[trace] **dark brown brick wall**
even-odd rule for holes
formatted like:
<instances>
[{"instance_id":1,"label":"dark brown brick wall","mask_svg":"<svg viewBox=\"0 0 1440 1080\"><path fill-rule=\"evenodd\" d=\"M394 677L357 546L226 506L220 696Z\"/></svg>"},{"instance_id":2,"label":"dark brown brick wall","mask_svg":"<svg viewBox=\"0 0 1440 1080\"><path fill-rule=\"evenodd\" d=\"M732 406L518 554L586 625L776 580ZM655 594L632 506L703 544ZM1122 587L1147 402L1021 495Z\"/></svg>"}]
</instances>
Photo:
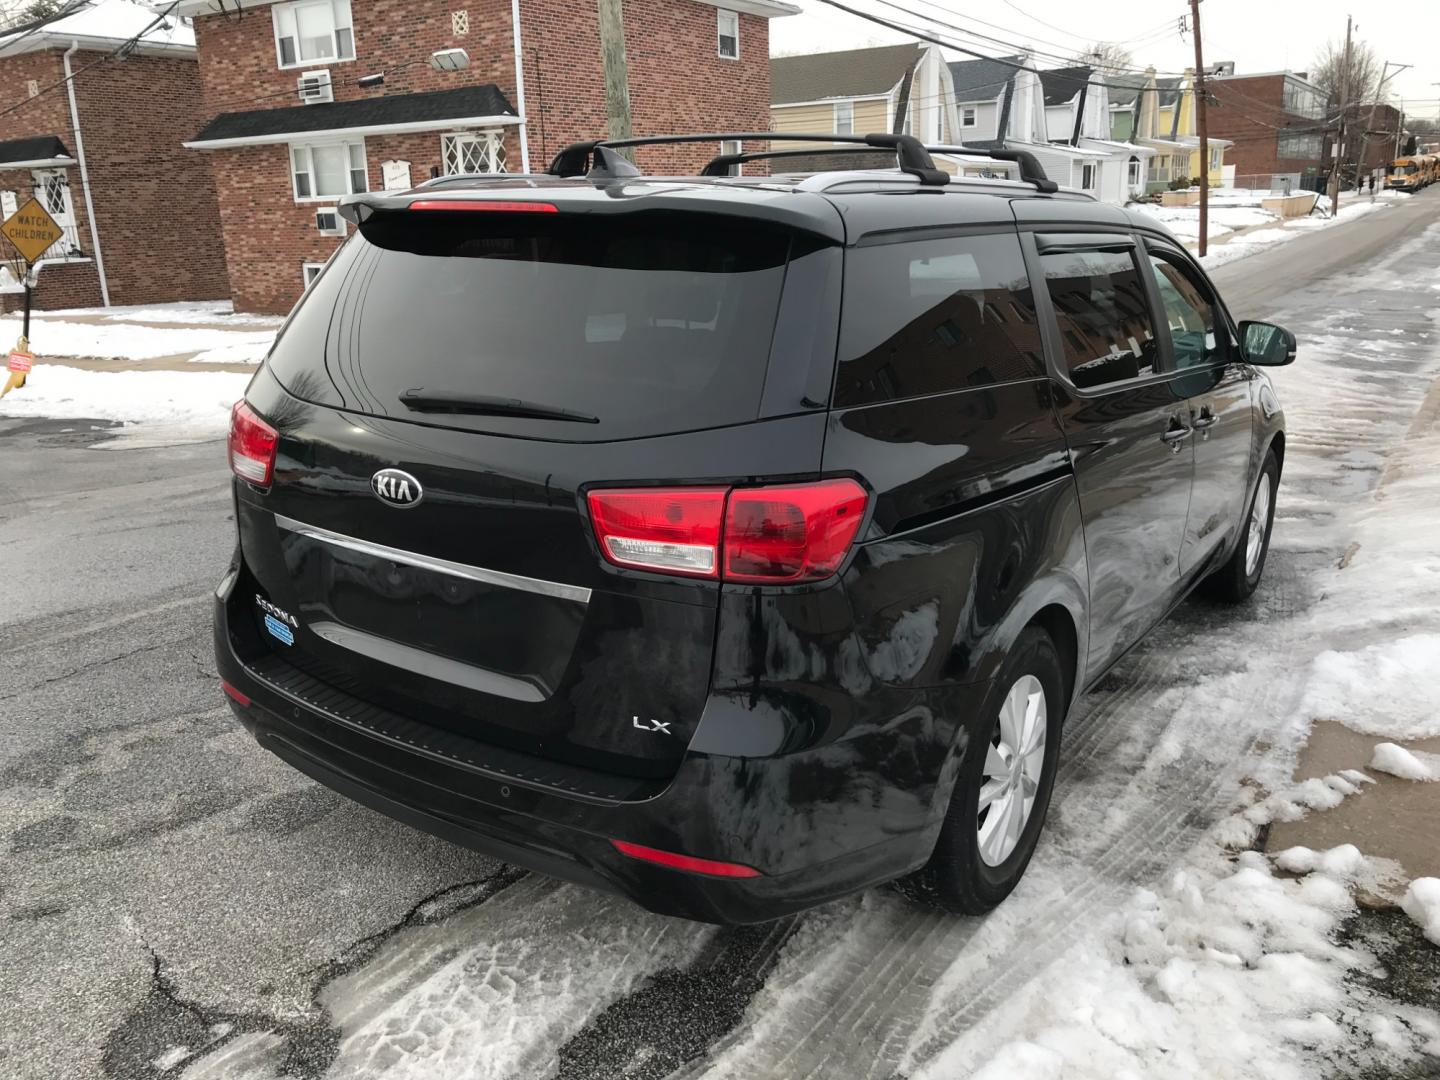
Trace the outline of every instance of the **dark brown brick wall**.
<instances>
[{"instance_id":1,"label":"dark brown brick wall","mask_svg":"<svg viewBox=\"0 0 1440 1080\"><path fill-rule=\"evenodd\" d=\"M716 54L716 8L686 0L626 0L624 7L633 125L638 135L713 130L765 130L769 122L768 20L747 15L740 16L740 60L721 60ZM504 0L417 5L391 0L352 1L357 61L328 64L338 100L495 83L517 109L509 3ZM301 292L303 262L326 259L339 240L316 234L313 224L314 205L294 203L286 146L196 152L210 159L219 197L229 269L237 310L286 312ZM522 0L522 29L531 168L539 172L565 143L606 134L603 79L594 5L552 0ZM304 68L278 69L270 11L252 8L239 20L216 15L196 18L204 119L230 111L292 106L296 77ZM365 139L370 186L381 187L381 161L394 158L410 160L412 180L419 184L441 165L441 131ZM423 65L392 74L382 89L366 91L354 85L358 76L429 56L433 50L465 47L473 63L464 73L438 73ZM640 166L651 173L694 172L719 150L717 145L645 149L639 155ZM505 140L508 169L518 172L522 159L514 133ZM468 10L469 34L452 34L451 8Z\"/></svg>"},{"instance_id":2,"label":"dark brown brick wall","mask_svg":"<svg viewBox=\"0 0 1440 1080\"><path fill-rule=\"evenodd\" d=\"M122 62L83 50L72 59L77 104L89 171L91 192L112 302L119 305L228 297L223 246L217 229L218 207L208 161L180 146L200 124L198 64L192 59L135 55ZM42 135L58 135L73 155L78 153L64 86L55 86L0 118L0 140ZM100 305L99 276L93 264L47 265L40 272L36 302L42 308ZM28 79L36 79L42 88L64 78L61 50L48 50L0 59L0 89L5 99L25 99ZM87 256L94 256L79 166L67 170L79 244ZM14 190L23 203L34 183L29 170L0 170L0 190Z\"/></svg>"},{"instance_id":3,"label":"dark brown brick wall","mask_svg":"<svg viewBox=\"0 0 1440 1080\"><path fill-rule=\"evenodd\" d=\"M209 161L180 145L200 118L198 63L182 58L134 56L123 62L110 60L80 74L74 83L90 175L92 197L113 304L141 304L180 300L224 299L230 294L218 224L219 210Z\"/></svg>"},{"instance_id":4,"label":"dark brown brick wall","mask_svg":"<svg viewBox=\"0 0 1440 1080\"><path fill-rule=\"evenodd\" d=\"M1209 134L1234 141L1235 145L1226 151L1225 162L1236 166L1236 176L1273 173L1301 173L1321 166L1321 158L1279 158L1279 139L1283 128L1293 128L1309 135L1324 120L1292 115L1283 109L1285 76L1277 74L1208 81L1207 86L1219 104L1206 111Z\"/></svg>"}]
</instances>

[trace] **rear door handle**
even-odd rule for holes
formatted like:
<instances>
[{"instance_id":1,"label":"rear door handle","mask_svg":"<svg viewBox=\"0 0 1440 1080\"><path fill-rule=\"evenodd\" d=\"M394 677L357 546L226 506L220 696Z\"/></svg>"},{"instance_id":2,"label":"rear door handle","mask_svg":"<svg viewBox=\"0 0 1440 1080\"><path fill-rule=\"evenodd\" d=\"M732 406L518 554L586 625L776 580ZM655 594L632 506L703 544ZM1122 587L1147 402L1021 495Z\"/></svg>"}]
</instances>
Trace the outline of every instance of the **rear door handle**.
<instances>
[{"instance_id":1,"label":"rear door handle","mask_svg":"<svg viewBox=\"0 0 1440 1080\"><path fill-rule=\"evenodd\" d=\"M1171 420L1171 425L1161 436L1161 440L1169 445L1172 451L1178 453L1184 440L1190 437L1193 433L1193 429L1184 425L1177 419Z\"/></svg>"},{"instance_id":2,"label":"rear door handle","mask_svg":"<svg viewBox=\"0 0 1440 1080\"><path fill-rule=\"evenodd\" d=\"M1207 409L1205 409L1196 417L1192 419L1191 424L1192 428L1202 430L1207 429L1215 425L1218 421L1218 417Z\"/></svg>"}]
</instances>

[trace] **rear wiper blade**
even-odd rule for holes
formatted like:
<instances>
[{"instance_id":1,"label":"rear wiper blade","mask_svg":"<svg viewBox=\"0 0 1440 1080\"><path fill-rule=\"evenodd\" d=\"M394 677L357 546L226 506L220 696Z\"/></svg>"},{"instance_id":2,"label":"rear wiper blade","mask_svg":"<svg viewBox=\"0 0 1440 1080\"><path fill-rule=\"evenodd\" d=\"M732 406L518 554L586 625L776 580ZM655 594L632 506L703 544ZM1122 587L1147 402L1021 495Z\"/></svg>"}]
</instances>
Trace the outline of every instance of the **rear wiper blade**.
<instances>
[{"instance_id":1,"label":"rear wiper blade","mask_svg":"<svg viewBox=\"0 0 1440 1080\"><path fill-rule=\"evenodd\" d=\"M401 393L398 400L409 409L419 412L506 416L599 424L599 417L578 411L512 398L412 388Z\"/></svg>"}]
</instances>

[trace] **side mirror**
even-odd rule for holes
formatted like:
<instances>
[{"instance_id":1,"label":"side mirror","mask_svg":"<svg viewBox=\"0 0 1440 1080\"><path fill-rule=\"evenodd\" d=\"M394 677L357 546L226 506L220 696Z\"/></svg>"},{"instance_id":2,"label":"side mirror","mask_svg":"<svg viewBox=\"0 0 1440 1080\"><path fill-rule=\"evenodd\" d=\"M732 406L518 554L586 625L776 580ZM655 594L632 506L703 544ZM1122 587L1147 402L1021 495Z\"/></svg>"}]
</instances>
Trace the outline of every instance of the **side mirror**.
<instances>
[{"instance_id":1,"label":"side mirror","mask_svg":"<svg viewBox=\"0 0 1440 1080\"><path fill-rule=\"evenodd\" d=\"M1241 340L1241 353L1246 362L1258 366L1283 366L1294 362L1297 352L1297 342L1293 334L1282 327L1269 323L1254 321L1242 321L1239 325Z\"/></svg>"}]
</instances>

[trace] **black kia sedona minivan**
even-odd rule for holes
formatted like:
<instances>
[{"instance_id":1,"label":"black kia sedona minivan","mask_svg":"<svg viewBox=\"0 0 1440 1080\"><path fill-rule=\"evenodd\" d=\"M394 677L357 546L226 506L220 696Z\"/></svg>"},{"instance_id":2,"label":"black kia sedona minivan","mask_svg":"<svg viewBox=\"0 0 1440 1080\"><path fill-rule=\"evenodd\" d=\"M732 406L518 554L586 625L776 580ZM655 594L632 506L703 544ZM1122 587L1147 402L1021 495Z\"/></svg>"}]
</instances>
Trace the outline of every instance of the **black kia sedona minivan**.
<instances>
[{"instance_id":1,"label":"black kia sedona minivan","mask_svg":"<svg viewBox=\"0 0 1440 1080\"><path fill-rule=\"evenodd\" d=\"M798 176L726 175L741 161L783 166L784 150L725 155L698 176L644 178L607 143L567 147L545 175L440 177L410 192L353 195L341 210L357 228L307 289L233 414L229 445L239 543L216 595L216 661L236 715L264 747L322 783L417 827L546 874L623 894L654 911L719 922L763 921L896 878L913 895L958 912L983 913L1005 898L1025 870L1045 818L1069 705L1197 585L1230 602L1246 599L1262 576L1285 445L1281 409L1261 366L1291 362L1295 338L1270 324L1233 322L1202 269L1154 220L1055 187L1027 154L991 153L1016 179L953 178L910 136L812 137L895 154L897 167Z\"/></svg>"}]
</instances>

